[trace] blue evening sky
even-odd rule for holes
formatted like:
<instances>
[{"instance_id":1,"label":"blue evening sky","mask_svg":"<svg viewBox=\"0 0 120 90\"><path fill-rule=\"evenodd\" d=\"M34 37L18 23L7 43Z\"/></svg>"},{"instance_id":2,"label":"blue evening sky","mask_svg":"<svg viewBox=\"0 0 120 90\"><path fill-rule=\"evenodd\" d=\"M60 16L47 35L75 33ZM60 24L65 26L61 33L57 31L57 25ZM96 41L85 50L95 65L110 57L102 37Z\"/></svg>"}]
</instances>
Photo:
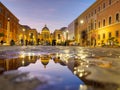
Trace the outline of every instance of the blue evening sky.
<instances>
[{"instance_id":1,"label":"blue evening sky","mask_svg":"<svg viewBox=\"0 0 120 90\"><path fill-rule=\"evenodd\" d=\"M75 19L85 10L92 4L97 0L1 0L2 3L17 17L20 21L19 23L23 25L27 25L31 27L32 28L36 28L39 33L46 23L47 27L51 30L52 33L55 29L60 29L62 27L67 26Z\"/></svg>"}]
</instances>

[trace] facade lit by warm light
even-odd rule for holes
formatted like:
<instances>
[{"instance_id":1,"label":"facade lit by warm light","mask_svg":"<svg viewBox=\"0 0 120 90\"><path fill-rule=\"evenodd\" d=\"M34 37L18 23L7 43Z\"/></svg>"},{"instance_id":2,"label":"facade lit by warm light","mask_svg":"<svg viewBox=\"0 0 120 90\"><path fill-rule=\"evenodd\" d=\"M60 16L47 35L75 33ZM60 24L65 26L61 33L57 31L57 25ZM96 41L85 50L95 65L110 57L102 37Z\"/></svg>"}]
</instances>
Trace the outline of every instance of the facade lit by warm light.
<instances>
[{"instance_id":1,"label":"facade lit by warm light","mask_svg":"<svg viewBox=\"0 0 120 90\"><path fill-rule=\"evenodd\" d=\"M96 0L96 2L94 3L78 17L74 20L74 23L75 39L77 42L78 43L82 46L94 46L111 45L119 45L120 43L120 8L119 10L120 6L120 0Z\"/></svg>"},{"instance_id":2,"label":"facade lit by warm light","mask_svg":"<svg viewBox=\"0 0 120 90\"><path fill-rule=\"evenodd\" d=\"M69 41L70 40L74 40L75 35L74 32L74 21L68 25L68 32L69 30L68 36Z\"/></svg>"},{"instance_id":3,"label":"facade lit by warm light","mask_svg":"<svg viewBox=\"0 0 120 90\"><path fill-rule=\"evenodd\" d=\"M19 25L18 35L17 39L18 37L18 42L15 44L22 45L22 44L25 45L36 45L37 43L38 38L38 34L36 29L31 29L29 26L25 25Z\"/></svg>"},{"instance_id":4,"label":"facade lit by warm light","mask_svg":"<svg viewBox=\"0 0 120 90\"><path fill-rule=\"evenodd\" d=\"M5 7L0 1L0 33L3 33L4 36L2 37L0 37L0 42L2 40L5 44L9 45L11 40L15 40L13 41L17 42L17 34L19 22L18 18L7 9L7 7Z\"/></svg>"},{"instance_id":5,"label":"facade lit by warm light","mask_svg":"<svg viewBox=\"0 0 120 90\"><path fill-rule=\"evenodd\" d=\"M51 41L52 37L50 31L46 25L42 28L41 34L40 32L40 37L39 37L42 44L51 44L52 43L52 39Z\"/></svg>"},{"instance_id":6,"label":"facade lit by warm light","mask_svg":"<svg viewBox=\"0 0 120 90\"><path fill-rule=\"evenodd\" d=\"M64 40L63 35L61 30L55 30L54 33L54 39L55 39L57 44L62 44L60 43L64 42Z\"/></svg>"},{"instance_id":7,"label":"facade lit by warm light","mask_svg":"<svg viewBox=\"0 0 120 90\"><path fill-rule=\"evenodd\" d=\"M64 31L60 29L56 29L52 34L46 25L45 25L42 30L40 34L39 33L39 37L41 44L45 45L43 44L47 45L46 44L52 45L52 44L55 39L56 44L58 45L64 43L66 39L66 35L65 37L63 31L64 33Z\"/></svg>"}]
</instances>

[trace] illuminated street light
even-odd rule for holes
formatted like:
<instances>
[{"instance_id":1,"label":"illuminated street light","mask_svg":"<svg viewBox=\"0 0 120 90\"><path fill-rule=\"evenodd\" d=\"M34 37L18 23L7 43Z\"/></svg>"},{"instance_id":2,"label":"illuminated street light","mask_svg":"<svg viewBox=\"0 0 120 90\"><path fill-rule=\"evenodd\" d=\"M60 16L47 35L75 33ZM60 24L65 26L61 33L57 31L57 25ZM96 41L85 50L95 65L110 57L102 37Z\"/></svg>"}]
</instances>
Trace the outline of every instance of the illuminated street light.
<instances>
[{"instance_id":1,"label":"illuminated street light","mask_svg":"<svg viewBox=\"0 0 120 90\"><path fill-rule=\"evenodd\" d=\"M82 20L80 20L80 24L83 24L85 22Z\"/></svg>"}]
</instances>

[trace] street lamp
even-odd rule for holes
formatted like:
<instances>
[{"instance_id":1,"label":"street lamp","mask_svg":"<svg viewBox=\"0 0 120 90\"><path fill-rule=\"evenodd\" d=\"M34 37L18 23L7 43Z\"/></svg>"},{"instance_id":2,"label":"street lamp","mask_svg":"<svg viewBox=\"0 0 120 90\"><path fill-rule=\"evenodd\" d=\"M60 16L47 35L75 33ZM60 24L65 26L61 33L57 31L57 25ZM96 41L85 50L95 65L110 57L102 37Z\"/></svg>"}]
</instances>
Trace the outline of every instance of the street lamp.
<instances>
[{"instance_id":1,"label":"street lamp","mask_svg":"<svg viewBox=\"0 0 120 90\"><path fill-rule=\"evenodd\" d=\"M83 24L85 22L82 20L80 20L80 24Z\"/></svg>"},{"instance_id":2,"label":"street lamp","mask_svg":"<svg viewBox=\"0 0 120 90\"><path fill-rule=\"evenodd\" d=\"M25 46L25 29L23 27L23 40Z\"/></svg>"},{"instance_id":3,"label":"street lamp","mask_svg":"<svg viewBox=\"0 0 120 90\"><path fill-rule=\"evenodd\" d=\"M67 29L66 34L66 40L68 40L68 33L69 31Z\"/></svg>"},{"instance_id":4,"label":"street lamp","mask_svg":"<svg viewBox=\"0 0 120 90\"><path fill-rule=\"evenodd\" d=\"M84 23L84 20L82 18L79 23L80 29L79 27L78 38L78 43L81 44L82 42L82 36L80 35L82 35L81 31L82 32L83 27L82 27Z\"/></svg>"}]
</instances>

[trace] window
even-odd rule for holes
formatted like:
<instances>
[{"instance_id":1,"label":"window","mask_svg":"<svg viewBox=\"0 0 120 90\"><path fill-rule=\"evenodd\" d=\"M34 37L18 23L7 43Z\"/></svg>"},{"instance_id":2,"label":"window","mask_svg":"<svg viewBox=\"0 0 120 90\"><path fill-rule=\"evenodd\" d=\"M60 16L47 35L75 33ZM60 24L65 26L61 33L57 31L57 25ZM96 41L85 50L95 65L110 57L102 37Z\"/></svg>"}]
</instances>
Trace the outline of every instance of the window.
<instances>
[{"instance_id":1,"label":"window","mask_svg":"<svg viewBox=\"0 0 120 90\"><path fill-rule=\"evenodd\" d=\"M60 34L58 34L58 39L62 39L60 37Z\"/></svg>"},{"instance_id":2,"label":"window","mask_svg":"<svg viewBox=\"0 0 120 90\"><path fill-rule=\"evenodd\" d=\"M2 12L2 8L0 6L0 14Z\"/></svg>"},{"instance_id":3,"label":"window","mask_svg":"<svg viewBox=\"0 0 120 90\"><path fill-rule=\"evenodd\" d=\"M88 28L89 32L91 30L89 25Z\"/></svg>"},{"instance_id":4,"label":"window","mask_svg":"<svg viewBox=\"0 0 120 90\"><path fill-rule=\"evenodd\" d=\"M116 31L116 37L119 37L119 31Z\"/></svg>"},{"instance_id":5,"label":"window","mask_svg":"<svg viewBox=\"0 0 120 90\"><path fill-rule=\"evenodd\" d=\"M111 24L112 20L111 16L110 18L109 16L109 26Z\"/></svg>"},{"instance_id":6,"label":"window","mask_svg":"<svg viewBox=\"0 0 120 90\"><path fill-rule=\"evenodd\" d=\"M95 15L96 13L96 8L95 10Z\"/></svg>"},{"instance_id":7,"label":"window","mask_svg":"<svg viewBox=\"0 0 120 90\"><path fill-rule=\"evenodd\" d=\"M113 37L112 36L111 32L109 32L109 38Z\"/></svg>"},{"instance_id":8,"label":"window","mask_svg":"<svg viewBox=\"0 0 120 90\"><path fill-rule=\"evenodd\" d=\"M91 16L93 16L93 12L91 12Z\"/></svg>"},{"instance_id":9,"label":"window","mask_svg":"<svg viewBox=\"0 0 120 90\"><path fill-rule=\"evenodd\" d=\"M105 39L105 32L103 35L103 39Z\"/></svg>"},{"instance_id":10,"label":"window","mask_svg":"<svg viewBox=\"0 0 120 90\"><path fill-rule=\"evenodd\" d=\"M98 24L98 28L100 28L100 21Z\"/></svg>"},{"instance_id":11,"label":"window","mask_svg":"<svg viewBox=\"0 0 120 90\"><path fill-rule=\"evenodd\" d=\"M94 28L92 21L91 23L91 30L93 30L93 26Z\"/></svg>"},{"instance_id":12,"label":"window","mask_svg":"<svg viewBox=\"0 0 120 90\"><path fill-rule=\"evenodd\" d=\"M116 16L116 22L119 22L119 13L117 13Z\"/></svg>"},{"instance_id":13,"label":"window","mask_svg":"<svg viewBox=\"0 0 120 90\"><path fill-rule=\"evenodd\" d=\"M105 18L103 21L103 26L105 26Z\"/></svg>"},{"instance_id":14,"label":"window","mask_svg":"<svg viewBox=\"0 0 120 90\"><path fill-rule=\"evenodd\" d=\"M98 12L100 12L100 7L98 7Z\"/></svg>"},{"instance_id":15,"label":"window","mask_svg":"<svg viewBox=\"0 0 120 90\"><path fill-rule=\"evenodd\" d=\"M111 0L109 0L109 5L111 5Z\"/></svg>"},{"instance_id":16,"label":"window","mask_svg":"<svg viewBox=\"0 0 120 90\"><path fill-rule=\"evenodd\" d=\"M89 13L89 17L90 19L90 15Z\"/></svg>"},{"instance_id":17,"label":"window","mask_svg":"<svg viewBox=\"0 0 120 90\"><path fill-rule=\"evenodd\" d=\"M2 23L0 21L0 28L2 28Z\"/></svg>"},{"instance_id":18,"label":"window","mask_svg":"<svg viewBox=\"0 0 120 90\"><path fill-rule=\"evenodd\" d=\"M105 7L105 3L103 3L103 10Z\"/></svg>"},{"instance_id":19,"label":"window","mask_svg":"<svg viewBox=\"0 0 120 90\"><path fill-rule=\"evenodd\" d=\"M95 24L94 28L96 29L96 21Z\"/></svg>"},{"instance_id":20,"label":"window","mask_svg":"<svg viewBox=\"0 0 120 90\"><path fill-rule=\"evenodd\" d=\"M33 33L30 33L30 39L33 39Z\"/></svg>"},{"instance_id":21,"label":"window","mask_svg":"<svg viewBox=\"0 0 120 90\"><path fill-rule=\"evenodd\" d=\"M96 19L95 22L94 29L96 29Z\"/></svg>"},{"instance_id":22,"label":"window","mask_svg":"<svg viewBox=\"0 0 120 90\"><path fill-rule=\"evenodd\" d=\"M100 40L100 34L98 34L98 40Z\"/></svg>"},{"instance_id":23,"label":"window","mask_svg":"<svg viewBox=\"0 0 120 90\"><path fill-rule=\"evenodd\" d=\"M87 21L87 17L86 15L86 19Z\"/></svg>"}]
</instances>

